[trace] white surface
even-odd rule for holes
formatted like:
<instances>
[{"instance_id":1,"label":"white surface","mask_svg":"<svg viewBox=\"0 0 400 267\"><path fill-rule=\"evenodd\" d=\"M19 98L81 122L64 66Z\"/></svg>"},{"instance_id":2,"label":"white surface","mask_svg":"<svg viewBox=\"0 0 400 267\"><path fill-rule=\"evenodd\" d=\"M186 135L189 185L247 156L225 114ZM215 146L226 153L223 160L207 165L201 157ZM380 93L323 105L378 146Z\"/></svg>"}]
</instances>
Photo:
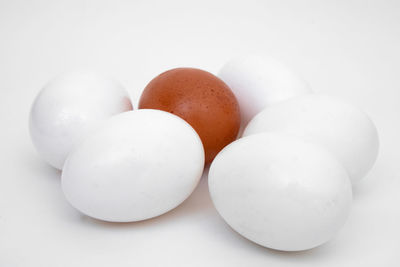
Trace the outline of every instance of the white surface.
<instances>
[{"instance_id":1,"label":"white surface","mask_svg":"<svg viewBox=\"0 0 400 267\"><path fill-rule=\"evenodd\" d=\"M265 57L258 55L246 55L229 60L221 69L217 74L232 90L237 98L240 105L241 117L241 128L245 127L252 118L266 107L272 104L281 102L292 97L310 93L312 91L309 85L294 71L280 61L270 57Z\"/></svg>"},{"instance_id":2,"label":"white surface","mask_svg":"<svg viewBox=\"0 0 400 267\"><path fill-rule=\"evenodd\" d=\"M400 106L400 66L400 1L387 1L221 1L107 1L42 1L2 0L0 4L0 120L2 128L0 132L0 266L48 267L61 266L268 266L399 266L400 232L400 128L399 124ZM366 178L354 188L354 200L349 219L344 227L333 240L318 248L301 253L280 253L256 245L239 236L224 223L211 204L205 178L191 197L176 209L158 218L138 223L116 224L102 223L81 215L69 206L61 191L59 172L47 166L36 153L30 141L28 131L28 113L34 97L47 80L65 69L91 65L103 70L122 82L136 102L141 91L152 78L166 69L181 66L199 67L216 73L230 57L251 51L267 52L285 61L303 76L315 91L340 96L359 106L372 117L380 133L381 147L377 162Z\"/></svg>"},{"instance_id":3,"label":"white surface","mask_svg":"<svg viewBox=\"0 0 400 267\"><path fill-rule=\"evenodd\" d=\"M58 169L62 169L65 160L70 152L86 135L92 131L102 122L112 116L132 109L132 104L128 92L115 80L87 70L80 70L63 74L51 80L39 93L32 106L29 119L30 132L32 141L38 152L44 159L47 162Z\"/></svg>"},{"instance_id":4,"label":"white surface","mask_svg":"<svg viewBox=\"0 0 400 267\"><path fill-rule=\"evenodd\" d=\"M341 99L327 95L317 94L310 94L289 99L289 100L270 106L255 116L249 123L243 132L243 136L247 136L258 133L265 132L279 132L293 135L314 143L322 145L333 153L346 169L353 184L359 182L368 172L372 167L376 160L379 148L378 134L375 125L365 113L353 105Z\"/></svg>"},{"instance_id":5,"label":"white surface","mask_svg":"<svg viewBox=\"0 0 400 267\"><path fill-rule=\"evenodd\" d=\"M115 116L103 124L99 130L90 135L75 149L68 156L63 168L61 180L63 192L70 203L85 214L101 220L117 222L128 222L144 220L163 214L179 205L193 192L201 178L204 167L204 150L200 138L193 128L185 121L179 117L163 111L147 109L121 113Z\"/></svg>"},{"instance_id":6,"label":"white surface","mask_svg":"<svg viewBox=\"0 0 400 267\"><path fill-rule=\"evenodd\" d=\"M345 223L349 214L352 201L352 189L350 179L343 165L326 148L303 140L299 138L280 133L262 133L241 138L224 148L217 156L211 164L208 177L210 196L217 210L227 223L240 234L256 243L269 248L285 251L300 251L316 247L330 240Z\"/></svg>"}]
</instances>

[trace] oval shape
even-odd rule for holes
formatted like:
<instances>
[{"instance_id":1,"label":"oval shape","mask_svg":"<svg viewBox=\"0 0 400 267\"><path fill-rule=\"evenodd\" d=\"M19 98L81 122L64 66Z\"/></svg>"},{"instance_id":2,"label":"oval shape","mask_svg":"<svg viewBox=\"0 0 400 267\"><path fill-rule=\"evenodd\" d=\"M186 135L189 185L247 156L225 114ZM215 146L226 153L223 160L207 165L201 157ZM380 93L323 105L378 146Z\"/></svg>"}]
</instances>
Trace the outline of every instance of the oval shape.
<instances>
[{"instance_id":1,"label":"oval shape","mask_svg":"<svg viewBox=\"0 0 400 267\"><path fill-rule=\"evenodd\" d=\"M139 109L157 109L166 111L179 116L188 122L198 133L203 143L206 155L206 163L210 162L220 150L228 144L236 139L240 125L240 113L239 106L235 97L231 90L222 80L210 73L202 70L191 68L178 68L164 72L153 79L145 88L141 96L139 104Z\"/></svg>"},{"instance_id":2,"label":"oval shape","mask_svg":"<svg viewBox=\"0 0 400 267\"><path fill-rule=\"evenodd\" d=\"M40 92L33 103L30 114L29 123L30 135L35 148L45 161L57 169L61 169L67 156L74 146L78 143L91 131L96 128L99 124L113 115L133 109L129 95L125 89L117 82L111 79L91 71L73 71L75 72L66 73L50 81Z\"/></svg>"},{"instance_id":3,"label":"oval shape","mask_svg":"<svg viewBox=\"0 0 400 267\"><path fill-rule=\"evenodd\" d=\"M256 55L251 55L234 58L227 62L221 69L218 75L231 89L237 97L241 111L242 127L245 127L250 120L259 112L267 106L283 101L295 96L311 93L312 91L309 85L296 73L281 62L275 59Z\"/></svg>"},{"instance_id":4,"label":"oval shape","mask_svg":"<svg viewBox=\"0 0 400 267\"><path fill-rule=\"evenodd\" d=\"M353 184L362 179L371 168L377 157L379 146L378 134L375 126L368 116L364 112L353 106L337 98L329 96L316 94L301 96L270 106L255 116L248 125L245 130L243 136L264 132L279 132L294 135L308 141L317 143L324 146L333 153L344 166L348 172L351 180Z\"/></svg>"},{"instance_id":5,"label":"oval shape","mask_svg":"<svg viewBox=\"0 0 400 267\"><path fill-rule=\"evenodd\" d=\"M345 170L339 162L328 151L321 147L290 136L268 133L263 133L242 138L229 145L219 153L211 165L209 173L209 188L212 200L217 210L223 218L235 231L254 242L269 248L286 251L296 251L309 249L317 246L329 240L342 226L348 216L352 198L351 185Z\"/></svg>"},{"instance_id":6,"label":"oval shape","mask_svg":"<svg viewBox=\"0 0 400 267\"><path fill-rule=\"evenodd\" d=\"M101 220L119 222L139 221L160 215L176 207L190 195L198 183L201 177L204 165L204 153L201 141L194 129L182 119L169 113L156 110L140 110L123 113L115 116L109 120L97 131L84 140L67 158L62 175L62 187L67 200L77 209L90 216Z\"/></svg>"}]
</instances>

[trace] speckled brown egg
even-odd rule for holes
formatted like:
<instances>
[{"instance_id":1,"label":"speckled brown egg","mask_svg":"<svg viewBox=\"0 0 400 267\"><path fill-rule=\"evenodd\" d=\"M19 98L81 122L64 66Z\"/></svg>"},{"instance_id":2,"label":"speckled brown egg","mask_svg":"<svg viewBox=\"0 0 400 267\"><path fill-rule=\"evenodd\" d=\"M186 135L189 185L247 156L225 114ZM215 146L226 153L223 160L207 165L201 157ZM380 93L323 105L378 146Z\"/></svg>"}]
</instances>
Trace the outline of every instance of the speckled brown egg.
<instances>
[{"instance_id":1,"label":"speckled brown egg","mask_svg":"<svg viewBox=\"0 0 400 267\"><path fill-rule=\"evenodd\" d=\"M239 106L234 94L230 89L221 79L210 73L199 69L191 68L177 68L165 72L154 78L145 88L141 96L139 104L139 109L157 109L166 111L174 114L186 120L197 132L202 140L205 152L206 163L210 163L221 149L236 139L240 125L240 113Z\"/></svg>"}]
</instances>

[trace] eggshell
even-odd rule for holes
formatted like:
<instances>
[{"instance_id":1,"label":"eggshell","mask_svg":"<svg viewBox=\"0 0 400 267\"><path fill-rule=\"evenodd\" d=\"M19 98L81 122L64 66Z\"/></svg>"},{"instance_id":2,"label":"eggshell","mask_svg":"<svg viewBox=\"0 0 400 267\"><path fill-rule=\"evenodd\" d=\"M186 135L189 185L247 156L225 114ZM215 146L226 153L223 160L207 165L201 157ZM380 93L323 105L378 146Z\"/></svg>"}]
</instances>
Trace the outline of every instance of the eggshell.
<instances>
[{"instance_id":1,"label":"eggshell","mask_svg":"<svg viewBox=\"0 0 400 267\"><path fill-rule=\"evenodd\" d=\"M252 117L269 105L274 104L292 97L312 92L308 84L302 78L283 63L275 59L257 55L251 55L234 58L225 64L220 71L218 75L232 90L238 100L241 111L242 127L245 127Z\"/></svg>"},{"instance_id":2,"label":"eggshell","mask_svg":"<svg viewBox=\"0 0 400 267\"><path fill-rule=\"evenodd\" d=\"M323 95L312 94L304 96L296 97L284 102L270 106L258 114L248 125L243 134L245 136L262 132L280 132L294 135L302 138L305 140L317 143L324 146L332 152L342 163L347 170L352 181L354 183L363 178L373 165L377 157L379 145L377 130L370 118L362 111L352 105L334 97Z\"/></svg>"},{"instance_id":3,"label":"eggshell","mask_svg":"<svg viewBox=\"0 0 400 267\"><path fill-rule=\"evenodd\" d=\"M209 173L209 188L212 200L216 208L225 221L237 232L252 241L268 248L286 251L296 251L310 249L330 240L334 235L344 224L348 216L352 198L351 184L345 170L335 157L322 147L297 138L279 134L265 133L242 138L232 143L220 152L211 165Z\"/></svg>"},{"instance_id":4,"label":"eggshell","mask_svg":"<svg viewBox=\"0 0 400 267\"><path fill-rule=\"evenodd\" d=\"M201 141L194 129L181 118L166 112L155 110L139 110L119 114L109 120L98 130L89 136L70 154L65 163L62 175L62 189L69 202L76 208L85 214L101 220L117 222L126 222L143 220L160 215L176 207L190 195L198 183L201 177L204 165L204 153Z\"/></svg>"},{"instance_id":5,"label":"eggshell","mask_svg":"<svg viewBox=\"0 0 400 267\"><path fill-rule=\"evenodd\" d=\"M110 78L103 76L92 71L80 70L63 74L51 81L40 91L33 104L31 109L29 122L31 139L40 155L51 165L56 168L61 169L66 157L73 147L78 142L101 122L113 115L126 111L132 110L132 105L128 94L124 88L118 83Z\"/></svg>"},{"instance_id":6,"label":"eggshell","mask_svg":"<svg viewBox=\"0 0 400 267\"><path fill-rule=\"evenodd\" d=\"M202 70L191 68L178 68L164 72L152 80L145 88L141 96L139 104L139 109L157 109L164 110L179 116L188 122L198 133L203 143L206 155L206 162L209 163L222 148L236 139L240 125L240 112L238 103L234 95L227 85L217 77L212 74Z\"/></svg>"}]
</instances>

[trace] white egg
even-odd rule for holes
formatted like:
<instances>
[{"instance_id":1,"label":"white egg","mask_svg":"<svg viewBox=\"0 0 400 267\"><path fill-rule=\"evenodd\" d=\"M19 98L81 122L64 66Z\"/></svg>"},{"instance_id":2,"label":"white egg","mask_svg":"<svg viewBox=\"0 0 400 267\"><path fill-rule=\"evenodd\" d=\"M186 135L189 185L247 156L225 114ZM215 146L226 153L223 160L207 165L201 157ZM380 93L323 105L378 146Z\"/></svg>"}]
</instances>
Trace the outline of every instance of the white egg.
<instances>
[{"instance_id":1,"label":"white egg","mask_svg":"<svg viewBox=\"0 0 400 267\"><path fill-rule=\"evenodd\" d=\"M310 94L305 96L300 96L268 107L253 118L244 131L243 136L246 136L262 132L280 132L294 135L302 138L305 140L317 143L324 146L332 152L342 163L347 170L353 184L363 178L373 165L377 157L379 145L377 130L370 118L362 111L352 105L342 101L337 98L329 96L314 94Z\"/></svg>"},{"instance_id":2,"label":"white egg","mask_svg":"<svg viewBox=\"0 0 400 267\"><path fill-rule=\"evenodd\" d=\"M226 83L227 83L234 93L240 105L242 121L242 127L246 126L251 119L255 115L267 106L287 99L296 96L312 92L308 84L297 74L281 62L271 58L267 58L255 55L247 56L235 58L224 65L220 71L218 76Z\"/></svg>"},{"instance_id":3,"label":"white egg","mask_svg":"<svg viewBox=\"0 0 400 267\"><path fill-rule=\"evenodd\" d=\"M91 71L82 71L84 70L67 73L62 75L49 82L40 92L36 98L31 109L30 118L30 132L33 143L41 156L51 165L59 169L61 169L68 154L76 143L77 143L97 125L111 116L125 111L132 110L132 105L128 93L120 84L113 80Z\"/></svg>"},{"instance_id":4,"label":"white egg","mask_svg":"<svg viewBox=\"0 0 400 267\"><path fill-rule=\"evenodd\" d=\"M176 207L190 195L198 183L204 169L204 151L200 138L192 127L182 119L172 114L160 110L143 109L119 114L109 120L93 134L88 136L68 157L65 163L62 175L62 187L67 200L77 209L87 215L101 220L117 222L126 222L143 220L160 215Z\"/></svg>"},{"instance_id":5,"label":"white egg","mask_svg":"<svg viewBox=\"0 0 400 267\"><path fill-rule=\"evenodd\" d=\"M219 153L212 163L209 173L209 188L212 200L217 210L223 218L235 231L254 242L269 248L286 251L296 251L309 249L317 246L331 239L334 235L344 224L348 216L352 198L351 184L344 168L331 153L322 147L297 138L280 134L262 133L240 139L230 144Z\"/></svg>"}]
</instances>

